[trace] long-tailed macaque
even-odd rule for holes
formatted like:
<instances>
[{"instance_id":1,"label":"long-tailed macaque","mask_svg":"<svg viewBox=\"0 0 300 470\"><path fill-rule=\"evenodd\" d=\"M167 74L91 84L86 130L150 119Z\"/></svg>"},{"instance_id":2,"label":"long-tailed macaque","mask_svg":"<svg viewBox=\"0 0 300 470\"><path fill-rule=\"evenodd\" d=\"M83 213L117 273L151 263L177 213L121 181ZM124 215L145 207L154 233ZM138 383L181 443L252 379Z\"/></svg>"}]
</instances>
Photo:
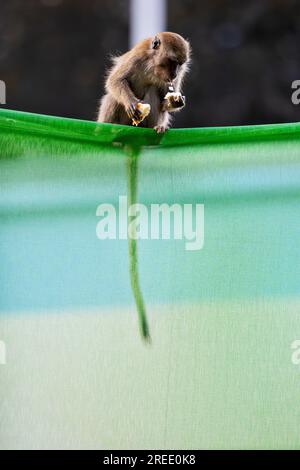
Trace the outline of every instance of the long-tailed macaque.
<instances>
[{"instance_id":1,"label":"long-tailed macaque","mask_svg":"<svg viewBox=\"0 0 300 470\"><path fill-rule=\"evenodd\" d=\"M132 125L140 125L153 128L159 133L165 132L169 128L170 122L170 113L178 111L185 106L185 98L181 93L181 84L188 67L190 56L190 45L185 39L176 33L168 32L162 32L151 38L143 40L127 53L113 59L114 64L109 72L106 83L106 94L102 97L98 118L98 122Z\"/></svg>"}]
</instances>

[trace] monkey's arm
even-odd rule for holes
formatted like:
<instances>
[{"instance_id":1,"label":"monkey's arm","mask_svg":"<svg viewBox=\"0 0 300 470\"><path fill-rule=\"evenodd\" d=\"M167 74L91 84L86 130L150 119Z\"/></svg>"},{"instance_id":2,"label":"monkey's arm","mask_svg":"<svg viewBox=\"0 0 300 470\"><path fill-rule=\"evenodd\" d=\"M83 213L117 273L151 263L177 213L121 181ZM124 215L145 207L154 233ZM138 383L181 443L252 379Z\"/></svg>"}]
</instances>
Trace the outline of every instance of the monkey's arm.
<instances>
[{"instance_id":1,"label":"monkey's arm","mask_svg":"<svg viewBox=\"0 0 300 470\"><path fill-rule=\"evenodd\" d=\"M122 68L116 67L111 73L107 80L106 87L107 92L119 103L123 105L130 119L135 120L139 120L140 116L140 111L136 106L140 101L135 95L131 88L129 83L128 76L123 73Z\"/></svg>"}]
</instances>

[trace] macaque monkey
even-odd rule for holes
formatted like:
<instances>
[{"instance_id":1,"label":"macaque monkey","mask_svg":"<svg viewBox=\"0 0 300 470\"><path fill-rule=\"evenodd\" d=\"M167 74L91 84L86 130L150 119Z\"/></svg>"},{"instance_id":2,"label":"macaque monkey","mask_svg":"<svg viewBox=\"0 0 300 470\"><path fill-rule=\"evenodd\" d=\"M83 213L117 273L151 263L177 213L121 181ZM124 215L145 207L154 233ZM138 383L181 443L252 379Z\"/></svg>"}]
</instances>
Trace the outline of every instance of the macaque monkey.
<instances>
[{"instance_id":1,"label":"macaque monkey","mask_svg":"<svg viewBox=\"0 0 300 470\"><path fill-rule=\"evenodd\" d=\"M106 93L102 98L97 122L102 122L129 125L141 125L145 127L153 128L159 133L164 133L170 126L170 113L178 111L185 106L185 98L181 93L181 84L188 67L190 56L190 44L178 34L170 32L162 32L151 38L143 40L127 53L113 59L114 64L109 72L106 83Z\"/></svg>"}]
</instances>

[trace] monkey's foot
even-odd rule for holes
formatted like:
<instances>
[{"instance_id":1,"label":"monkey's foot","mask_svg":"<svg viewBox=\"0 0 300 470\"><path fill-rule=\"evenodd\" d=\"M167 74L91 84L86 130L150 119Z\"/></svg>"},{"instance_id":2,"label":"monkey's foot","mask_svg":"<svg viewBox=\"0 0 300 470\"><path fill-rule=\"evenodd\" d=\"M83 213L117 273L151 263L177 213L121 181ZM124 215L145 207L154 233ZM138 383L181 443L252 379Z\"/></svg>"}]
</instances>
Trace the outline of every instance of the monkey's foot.
<instances>
[{"instance_id":1,"label":"monkey's foot","mask_svg":"<svg viewBox=\"0 0 300 470\"><path fill-rule=\"evenodd\" d=\"M169 128L170 127L164 126L155 126L154 129L158 134L165 133Z\"/></svg>"},{"instance_id":2,"label":"monkey's foot","mask_svg":"<svg viewBox=\"0 0 300 470\"><path fill-rule=\"evenodd\" d=\"M165 105L164 106L165 109L170 112L178 110L185 106L185 95L184 97L181 93L169 92L165 95L164 101Z\"/></svg>"}]
</instances>

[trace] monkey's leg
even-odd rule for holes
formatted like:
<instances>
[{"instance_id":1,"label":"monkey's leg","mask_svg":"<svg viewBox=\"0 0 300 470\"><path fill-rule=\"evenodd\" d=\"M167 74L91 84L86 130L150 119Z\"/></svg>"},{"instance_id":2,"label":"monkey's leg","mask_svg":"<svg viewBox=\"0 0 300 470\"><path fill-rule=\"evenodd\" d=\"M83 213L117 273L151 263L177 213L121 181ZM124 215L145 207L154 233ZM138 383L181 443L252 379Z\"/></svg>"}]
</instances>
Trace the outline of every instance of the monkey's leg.
<instances>
[{"instance_id":1,"label":"monkey's leg","mask_svg":"<svg viewBox=\"0 0 300 470\"><path fill-rule=\"evenodd\" d=\"M168 112L164 111L159 114L157 124L154 128L155 129L157 133L163 133L167 131L169 129L170 125L171 118Z\"/></svg>"},{"instance_id":2,"label":"monkey's leg","mask_svg":"<svg viewBox=\"0 0 300 470\"><path fill-rule=\"evenodd\" d=\"M118 103L111 95L107 94L102 98L97 121L100 122L117 124L130 125L131 121L126 112L123 106Z\"/></svg>"},{"instance_id":3,"label":"monkey's leg","mask_svg":"<svg viewBox=\"0 0 300 470\"><path fill-rule=\"evenodd\" d=\"M105 95L104 95L101 101L97 122L112 123L118 123L119 121L119 106L116 100L111 96L107 94Z\"/></svg>"}]
</instances>

